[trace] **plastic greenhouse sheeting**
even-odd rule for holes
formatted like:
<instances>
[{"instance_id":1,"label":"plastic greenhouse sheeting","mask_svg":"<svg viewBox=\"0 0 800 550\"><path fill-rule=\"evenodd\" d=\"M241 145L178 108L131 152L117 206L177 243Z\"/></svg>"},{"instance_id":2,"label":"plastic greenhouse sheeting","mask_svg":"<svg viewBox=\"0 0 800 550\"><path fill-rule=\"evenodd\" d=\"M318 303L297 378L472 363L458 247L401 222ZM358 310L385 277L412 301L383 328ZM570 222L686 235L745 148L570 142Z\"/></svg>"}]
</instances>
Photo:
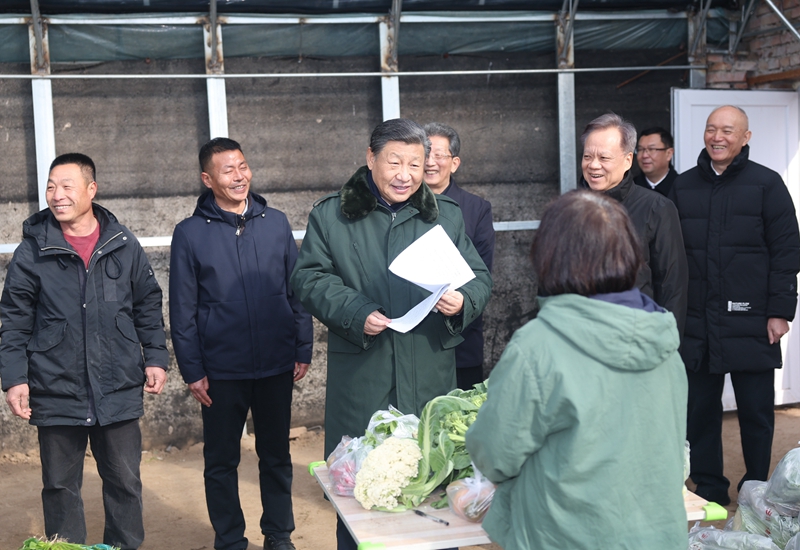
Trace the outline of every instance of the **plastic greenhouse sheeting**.
<instances>
[{"instance_id":1,"label":"plastic greenhouse sheeting","mask_svg":"<svg viewBox=\"0 0 800 550\"><path fill-rule=\"evenodd\" d=\"M48 25L50 53L52 62L96 62L121 60L203 58L203 35L201 25L158 24L158 19L164 15L147 15L153 24L52 24ZM377 24L371 23L307 24L269 24L222 25L223 57L296 56L333 57L378 55L380 50ZM401 26L399 38L399 55L472 54L486 52L552 52L555 48L555 27L553 21L513 22L465 22L447 23L408 23ZM611 50L676 49L687 42L687 20L677 19L624 19L575 21L575 50ZM28 33L25 24L3 24L4 17L0 15L0 62L19 63L29 62ZM708 42L713 43L727 41L727 22L720 17L708 21ZM65 19L80 19L84 23L93 16L69 16ZM575 61L580 68L580 57Z\"/></svg>"},{"instance_id":2,"label":"plastic greenhouse sheeting","mask_svg":"<svg viewBox=\"0 0 800 550\"><path fill-rule=\"evenodd\" d=\"M392 5L391 0L217 0L217 9L221 13L387 13ZM209 0L39 0L40 10L43 14L58 13L135 13L158 12L208 12ZM469 0L465 1L445 0L403 0L403 11L458 10L539 10L556 11L562 9L562 0ZM581 11L596 9L610 10L617 9L671 9L684 10L689 5L699 6L697 0L582 0L579 5ZM0 13L30 13L30 0L4 0L0 5ZM734 2L717 0L713 6L734 6Z\"/></svg>"}]
</instances>

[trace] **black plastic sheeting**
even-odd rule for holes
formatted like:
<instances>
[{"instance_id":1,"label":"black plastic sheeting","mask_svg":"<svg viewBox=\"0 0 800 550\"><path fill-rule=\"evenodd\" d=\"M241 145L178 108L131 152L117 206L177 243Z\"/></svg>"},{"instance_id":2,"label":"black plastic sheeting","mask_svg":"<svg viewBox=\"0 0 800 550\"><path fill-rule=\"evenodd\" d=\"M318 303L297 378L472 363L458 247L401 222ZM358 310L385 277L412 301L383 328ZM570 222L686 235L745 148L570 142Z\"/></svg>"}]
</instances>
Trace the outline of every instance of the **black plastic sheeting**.
<instances>
[{"instance_id":1,"label":"black plastic sheeting","mask_svg":"<svg viewBox=\"0 0 800 550\"><path fill-rule=\"evenodd\" d=\"M391 0L217 0L218 13L293 13L297 14L388 13L392 4ZM121 13L208 12L209 0L39 0L41 14L90 13ZM562 0L468 0L464 1L442 0L403 0L402 6L403 12L438 11L490 11L511 10L560 11L563 5ZM668 9L682 11L689 9L698 9L699 0L580 0L579 11L616 10ZM0 13L30 14L31 10L30 0L1 0ZM714 0L713 6L733 9L738 7L740 0Z\"/></svg>"}]
</instances>

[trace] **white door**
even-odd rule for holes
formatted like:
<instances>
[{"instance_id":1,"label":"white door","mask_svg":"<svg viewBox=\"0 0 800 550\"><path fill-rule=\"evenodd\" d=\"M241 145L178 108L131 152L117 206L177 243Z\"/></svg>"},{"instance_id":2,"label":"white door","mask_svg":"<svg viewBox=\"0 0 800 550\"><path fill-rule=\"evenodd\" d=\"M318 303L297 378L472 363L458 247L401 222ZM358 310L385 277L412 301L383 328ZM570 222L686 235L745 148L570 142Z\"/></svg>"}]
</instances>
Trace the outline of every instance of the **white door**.
<instances>
[{"instance_id":1,"label":"white door","mask_svg":"<svg viewBox=\"0 0 800 550\"><path fill-rule=\"evenodd\" d=\"M781 175L789 190L796 208L800 208L800 159L798 159L800 118L798 110L798 93L781 91L698 90L672 89L672 129L675 140L675 153L674 162L676 170L681 173L696 165L698 156L704 146L703 137L706 119L714 108L726 104L739 106L747 112L752 136L750 143L750 159L774 170ZM800 403L800 323L793 323L788 335L783 338L781 343L784 361L783 369L776 370L775 383L775 404ZM723 398L724 409L729 410L736 408L730 380L727 376ZM795 318L800 322L800 312Z\"/></svg>"}]
</instances>

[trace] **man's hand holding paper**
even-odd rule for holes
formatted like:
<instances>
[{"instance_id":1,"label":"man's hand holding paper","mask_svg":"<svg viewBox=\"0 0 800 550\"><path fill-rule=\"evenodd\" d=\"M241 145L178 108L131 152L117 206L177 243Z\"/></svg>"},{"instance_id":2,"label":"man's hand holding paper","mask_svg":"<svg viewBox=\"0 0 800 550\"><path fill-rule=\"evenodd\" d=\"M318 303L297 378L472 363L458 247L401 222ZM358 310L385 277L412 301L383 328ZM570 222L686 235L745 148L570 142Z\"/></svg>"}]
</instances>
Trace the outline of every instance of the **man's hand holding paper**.
<instances>
[{"instance_id":1,"label":"man's hand holding paper","mask_svg":"<svg viewBox=\"0 0 800 550\"><path fill-rule=\"evenodd\" d=\"M476 276L441 226L437 225L415 241L396 257L389 267L391 272L431 292L431 296L416 306L401 318L392 320L388 327L399 332L407 332L420 323L434 307L447 316L457 315L463 308L464 296L457 289Z\"/></svg>"}]
</instances>

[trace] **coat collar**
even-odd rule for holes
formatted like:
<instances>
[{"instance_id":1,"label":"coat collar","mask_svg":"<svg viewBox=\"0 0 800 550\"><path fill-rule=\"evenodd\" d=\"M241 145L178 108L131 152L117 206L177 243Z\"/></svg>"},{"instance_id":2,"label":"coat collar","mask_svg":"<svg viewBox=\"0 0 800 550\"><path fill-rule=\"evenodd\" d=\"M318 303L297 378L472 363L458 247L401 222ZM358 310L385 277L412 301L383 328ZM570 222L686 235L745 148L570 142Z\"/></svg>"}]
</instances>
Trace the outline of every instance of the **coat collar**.
<instances>
[{"instance_id":1,"label":"coat collar","mask_svg":"<svg viewBox=\"0 0 800 550\"><path fill-rule=\"evenodd\" d=\"M712 181L725 181L731 178L741 171L747 165L749 158L749 145L746 144L722 174L717 175L711 165L711 160L710 156L705 148L700 152L697 165L700 172L708 179Z\"/></svg>"},{"instance_id":2,"label":"coat collar","mask_svg":"<svg viewBox=\"0 0 800 550\"><path fill-rule=\"evenodd\" d=\"M208 189L198 198L195 210L194 215L210 219L222 221L235 226L237 222L237 218L236 214L222 210L215 202L212 190ZM248 208L245 214L245 219L250 219L259 216L266 210L267 206L266 199L259 195L250 191L248 198L249 202Z\"/></svg>"},{"instance_id":3,"label":"coat collar","mask_svg":"<svg viewBox=\"0 0 800 550\"><path fill-rule=\"evenodd\" d=\"M633 178L631 175L631 170L628 170L625 174L622 181L617 185L611 188L601 192L603 194L620 202L624 202L632 190L634 185ZM580 183L580 187L586 189L591 190L591 188L586 180L581 175Z\"/></svg>"},{"instance_id":4,"label":"coat collar","mask_svg":"<svg viewBox=\"0 0 800 550\"><path fill-rule=\"evenodd\" d=\"M40 249L52 247L59 248L69 248L59 223L48 207L32 215L23 222L23 236L35 239ZM100 240L108 237L107 231L117 233L122 229L113 213L96 203L92 203L93 212L100 225Z\"/></svg>"},{"instance_id":5,"label":"coat collar","mask_svg":"<svg viewBox=\"0 0 800 550\"><path fill-rule=\"evenodd\" d=\"M370 192L367 177L369 171L366 166L361 166L340 191L341 203L341 211L345 218L355 221L367 217L378 205L377 198ZM409 204L418 210L422 219L427 222L432 222L436 220L439 212L436 197L426 184L422 183L419 188L409 199Z\"/></svg>"}]
</instances>

